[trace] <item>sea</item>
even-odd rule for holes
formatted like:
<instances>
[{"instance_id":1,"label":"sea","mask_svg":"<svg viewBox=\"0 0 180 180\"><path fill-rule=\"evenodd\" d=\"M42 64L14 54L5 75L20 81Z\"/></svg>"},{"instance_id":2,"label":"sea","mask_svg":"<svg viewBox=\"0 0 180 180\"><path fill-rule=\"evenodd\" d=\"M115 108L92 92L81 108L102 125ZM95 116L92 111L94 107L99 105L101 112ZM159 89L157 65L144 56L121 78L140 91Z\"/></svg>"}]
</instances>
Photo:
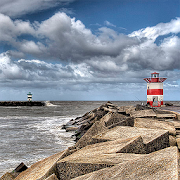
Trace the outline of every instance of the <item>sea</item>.
<instances>
[{"instance_id":1,"label":"sea","mask_svg":"<svg viewBox=\"0 0 180 180\"><path fill-rule=\"evenodd\" d=\"M0 106L0 177L5 173L13 170L22 162L29 167L34 163L45 158L50 156L56 153L64 150L69 147L74 145L75 143L72 132L66 132L63 128L62 130L62 125L67 123L69 120L74 119L81 116L90 111L106 103L105 101L52 101L50 102L46 102L47 106L22 106L16 107ZM112 103L121 106L133 105L140 104L146 102L134 101L112 101Z\"/></svg>"}]
</instances>

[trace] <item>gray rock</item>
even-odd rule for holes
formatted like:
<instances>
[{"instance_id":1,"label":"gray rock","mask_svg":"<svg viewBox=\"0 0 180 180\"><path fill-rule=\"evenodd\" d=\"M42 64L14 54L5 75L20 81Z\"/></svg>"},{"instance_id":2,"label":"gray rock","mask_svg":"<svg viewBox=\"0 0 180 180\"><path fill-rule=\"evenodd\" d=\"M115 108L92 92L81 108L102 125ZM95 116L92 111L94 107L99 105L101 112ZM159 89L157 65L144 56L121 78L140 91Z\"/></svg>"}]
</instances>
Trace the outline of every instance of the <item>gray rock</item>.
<instances>
[{"instance_id":1,"label":"gray rock","mask_svg":"<svg viewBox=\"0 0 180 180\"><path fill-rule=\"evenodd\" d=\"M130 116L136 118L141 117L139 118L144 117L156 117L156 113L151 109L147 110L135 111L130 111Z\"/></svg>"},{"instance_id":2,"label":"gray rock","mask_svg":"<svg viewBox=\"0 0 180 180\"><path fill-rule=\"evenodd\" d=\"M173 123L171 122L160 121L150 118L136 118L134 121L134 127L142 128L157 129L162 129L167 130L170 132L168 133L174 136L176 135L176 130Z\"/></svg>"},{"instance_id":3,"label":"gray rock","mask_svg":"<svg viewBox=\"0 0 180 180\"><path fill-rule=\"evenodd\" d=\"M66 151L62 151L62 152L55 154L38 162L34 164L26 170L19 174L15 179L16 180L43 180L51 175L51 174L56 173L56 162L60 159L61 159L63 155Z\"/></svg>"},{"instance_id":4,"label":"gray rock","mask_svg":"<svg viewBox=\"0 0 180 180\"><path fill-rule=\"evenodd\" d=\"M164 149L133 160L123 163L121 163L110 168L107 168L94 172L72 179L75 180L109 180L109 179L113 180L117 179L119 180L123 180L127 179L128 180L132 179L133 180L143 180L147 179L152 180L163 180L167 179L178 180L178 159L179 155L178 154L177 147L170 147Z\"/></svg>"},{"instance_id":5,"label":"gray rock","mask_svg":"<svg viewBox=\"0 0 180 180\"><path fill-rule=\"evenodd\" d=\"M89 145L79 150L67 157L58 161L57 166L59 177L59 179L64 180L68 180L78 176L102 169L102 168L111 167L116 164L131 160L138 157L143 156L142 154L132 154L133 152L136 153L142 153L144 146L141 137L136 137L131 139L125 140L119 140L100 143Z\"/></svg>"},{"instance_id":6,"label":"gray rock","mask_svg":"<svg viewBox=\"0 0 180 180\"><path fill-rule=\"evenodd\" d=\"M102 133L92 137L94 139L98 142L98 139L101 143L102 139L104 142L105 140L108 141L119 139L124 139L131 138L137 136L141 136L146 147L146 153L148 153L162 149L170 146L169 143L169 135L168 131L164 130L151 129L143 128L132 127L124 126L118 126L114 128L107 130L106 131Z\"/></svg>"}]
</instances>

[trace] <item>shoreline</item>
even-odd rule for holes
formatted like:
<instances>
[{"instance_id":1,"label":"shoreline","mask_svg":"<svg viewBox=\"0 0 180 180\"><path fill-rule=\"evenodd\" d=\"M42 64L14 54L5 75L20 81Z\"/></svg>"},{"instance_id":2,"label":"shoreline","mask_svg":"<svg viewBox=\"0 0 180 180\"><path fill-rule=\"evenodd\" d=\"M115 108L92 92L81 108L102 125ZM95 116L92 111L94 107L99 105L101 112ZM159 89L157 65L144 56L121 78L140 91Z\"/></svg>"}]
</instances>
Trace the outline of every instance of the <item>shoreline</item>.
<instances>
[{"instance_id":1,"label":"shoreline","mask_svg":"<svg viewBox=\"0 0 180 180\"><path fill-rule=\"evenodd\" d=\"M100 171L104 171L108 173L107 167L112 168L116 167L120 162L120 158L123 164L133 161L136 163L136 158L128 157L130 152L139 158L139 161L144 158L150 158L159 152L164 156L171 150L173 153L173 162L176 162L178 154L176 152L177 147L180 148L179 138L177 129L180 127L179 114L157 108L153 108L146 106L139 105L133 106L122 106L120 107L110 102L105 103L98 108L86 113L82 116L71 120L63 126L65 130L75 132L76 144L63 151L36 163L26 170L22 172L17 172L16 177L11 173L6 173L1 180L5 177L11 177L12 179L19 180L30 179L28 180L43 179L53 180L56 179L73 179L71 178L84 179L89 178L89 174L94 173L93 176L100 179L96 174ZM172 171L176 172L174 177L178 177L178 170L174 166ZM87 153L91 151L91 155ZM109 158L111 159L111 163L109 162ZM165 175L164 170L162 175ZM119 158L120 155L124 157ZM157 156L161 158L161 155Z\"/></svg>"}]
</instances>

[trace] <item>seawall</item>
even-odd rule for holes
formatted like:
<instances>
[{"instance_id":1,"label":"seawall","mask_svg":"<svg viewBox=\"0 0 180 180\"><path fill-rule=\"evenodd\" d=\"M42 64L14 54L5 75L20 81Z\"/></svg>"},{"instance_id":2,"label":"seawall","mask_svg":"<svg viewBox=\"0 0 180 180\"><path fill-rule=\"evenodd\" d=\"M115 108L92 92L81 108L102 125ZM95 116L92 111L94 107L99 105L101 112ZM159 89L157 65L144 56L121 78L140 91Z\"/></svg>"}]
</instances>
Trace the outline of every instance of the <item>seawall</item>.
<instances>
[{"instance_id":1,"label":"seawall","mask_svg":"<svg viewBox=\"0 0 180 180\"><path fill-rule=\"evenodd\" d=\"M0 106L45 106L45 102L41 101L30 101L32 102L26 101L0 101Z\"/></svg>"}]
</instances>

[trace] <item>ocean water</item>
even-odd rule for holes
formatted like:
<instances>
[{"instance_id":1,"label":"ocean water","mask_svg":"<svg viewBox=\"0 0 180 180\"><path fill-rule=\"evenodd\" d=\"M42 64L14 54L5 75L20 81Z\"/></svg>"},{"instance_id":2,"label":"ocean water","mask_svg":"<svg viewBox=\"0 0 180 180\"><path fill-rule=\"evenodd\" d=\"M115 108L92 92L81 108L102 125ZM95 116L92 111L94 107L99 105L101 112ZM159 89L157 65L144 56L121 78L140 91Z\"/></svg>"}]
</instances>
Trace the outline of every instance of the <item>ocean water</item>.
<instances>
[{"instance_id":1,"label":"ocean water","mask_svg":"<svg viewBox=\"0 0 180 180\"><path fill-rule=\"evenodd\" d=\"M60 128L61 126L70 120L82 115L100 106L107 102L97 101L64 101L56 101L48 104L48 106L42 107L22 107L4 107L0 106L0 178L5 172L9 172L14 169L22 162L29 166L38 161L49 156L66 149L68 147L74 145L74 141L72 137L72 132L66 132ZM141 102L129 101L117 101L112 103L120 106L127 105L132 105L141 104Z\"/></svg>"}]
</instances>

